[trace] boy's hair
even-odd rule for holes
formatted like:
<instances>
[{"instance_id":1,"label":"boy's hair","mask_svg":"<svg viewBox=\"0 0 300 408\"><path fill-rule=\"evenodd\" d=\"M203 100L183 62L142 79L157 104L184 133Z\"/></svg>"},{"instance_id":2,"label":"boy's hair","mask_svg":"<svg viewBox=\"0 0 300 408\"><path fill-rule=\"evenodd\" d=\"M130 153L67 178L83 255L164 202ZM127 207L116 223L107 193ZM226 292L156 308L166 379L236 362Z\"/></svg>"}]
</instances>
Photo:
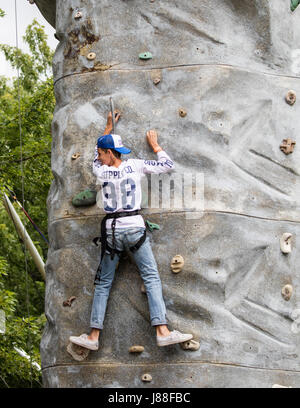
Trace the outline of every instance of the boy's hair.
<instances>
[{"instance_id":1,"label":"boy's hair","mask_svg":"<svg viewBox=\"0 0 300 408\"><path fill-rule=\"evenodd\" d=\"M117 151L114 149L108 149L104 148L102 149L106 154L108 150L111 150L114 156L119 159L121 158L121 153Z\"/></svg>"}]
</instances>

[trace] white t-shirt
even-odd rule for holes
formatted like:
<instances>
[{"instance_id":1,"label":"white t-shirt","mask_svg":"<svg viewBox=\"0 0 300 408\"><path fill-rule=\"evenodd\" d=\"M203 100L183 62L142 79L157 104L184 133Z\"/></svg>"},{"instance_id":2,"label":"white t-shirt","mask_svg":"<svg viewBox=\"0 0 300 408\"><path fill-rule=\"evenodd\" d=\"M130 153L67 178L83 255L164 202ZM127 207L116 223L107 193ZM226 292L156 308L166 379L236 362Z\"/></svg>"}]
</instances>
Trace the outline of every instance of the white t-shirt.
<instances>
[{"instance_id":1,"label":"white t-shirt","mask_svg":"<svg viewBox=\"0 0 300 408\"><path fill-rule=\"evenodd\" d=\"M93 173L97 176L97 181L102 187L102 195L104 210L107 213L130 211L141 209L142 192L141 189L141 178L148 173L162 173L170 171L174 169L174 164L166 152L163 151L157 152L158 160L149 160L133 159L123 160L119 167L104 165L97 159L98 154L96 146L93 164ZM116 219L116 228L146 227L142 215L135 216L121 217ZM112 219L106 220L106 229L111 228Z\"/></svg>"}]
</instances>

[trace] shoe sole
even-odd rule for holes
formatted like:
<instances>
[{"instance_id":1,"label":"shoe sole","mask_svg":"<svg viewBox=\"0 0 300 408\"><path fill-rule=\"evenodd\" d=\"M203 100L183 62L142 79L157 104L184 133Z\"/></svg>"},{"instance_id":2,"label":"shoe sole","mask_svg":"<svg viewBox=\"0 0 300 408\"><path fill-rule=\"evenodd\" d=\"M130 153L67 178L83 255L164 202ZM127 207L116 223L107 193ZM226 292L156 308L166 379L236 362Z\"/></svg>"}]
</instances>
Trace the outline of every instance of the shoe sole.
<instances>
[{"instance_id":1,"label":"shoe sole","mask_svg":"<svg viewBox=\"0 0 300 408\"><path fill-rule=\"evenodd\" d=\"M173 341L171 340L164 343L160 343L160 345L157 341L157 346L161 347L169 345L182 343L190 340L194 337L191 335L192 336L184 340L179 341L177 340L173 340Z\"/></svg>"},{"instance_id":2,"label":"shoe sole","mask_svg":"<svg viewBox=\"0 0 300 408\"><path fill-rule=\"evenodd\" d=\"M72 340L70 337L69 339L71 343L72 341L72 343L77 345L88 349L93 351L97 351L98 349L98 347L93 346L89 346L86 344L84 344L77 340Z\"/></svg>"}]
</instances>

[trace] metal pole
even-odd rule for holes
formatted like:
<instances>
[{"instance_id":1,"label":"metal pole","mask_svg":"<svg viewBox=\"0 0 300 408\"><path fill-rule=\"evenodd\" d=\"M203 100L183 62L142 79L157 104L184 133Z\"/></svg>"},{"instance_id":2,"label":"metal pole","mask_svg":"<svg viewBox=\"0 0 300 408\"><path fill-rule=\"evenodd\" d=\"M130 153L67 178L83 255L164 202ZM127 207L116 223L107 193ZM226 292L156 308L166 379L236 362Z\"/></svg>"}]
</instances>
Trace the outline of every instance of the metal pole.
<instances>
[{"instance_id":1,"label":"metal pole","mask_svg":"<svg viewBox=\"0 0 300 408\"><path fill-rule=\"evenodd\" d=\"M32 241L14 208L6 194L4 192L4 199L3 197L4 206L8 214L12 219L16 228L18 234L22 239L26 247L30 253L36 265L44 280L46 280L45 265L41 257Z\"/></svg>"},{"instance_id":2,"label":"metal pole","mask_svg":"<svg viewBox=\"0 0 300 408\"><path fill-rule=\"evenodd\" d=\"M113 130L112 128L113 135L115 132L115 120L114 109L114 105L112 97L110 97L110 101L112 116Z\"/></svg>"}]
</instances>

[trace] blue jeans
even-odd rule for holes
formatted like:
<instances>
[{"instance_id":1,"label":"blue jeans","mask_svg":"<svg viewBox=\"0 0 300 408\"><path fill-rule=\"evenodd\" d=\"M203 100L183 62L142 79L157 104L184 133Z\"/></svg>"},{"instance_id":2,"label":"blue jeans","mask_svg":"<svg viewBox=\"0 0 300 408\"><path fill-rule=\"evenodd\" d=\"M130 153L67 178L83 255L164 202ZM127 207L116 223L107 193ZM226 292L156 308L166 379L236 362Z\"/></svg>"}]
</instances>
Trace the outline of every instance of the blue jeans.
<instances>
[{"instance_id":1,"label":"blue jeans","mask_svg":"<svg viewBox=\"0 0 300 408\"><path fill-rule=\"evenodd\" d=\"M143 280L147 295L150 313L150 320L152 326L167 324L166 317L166 309L162 293L162 286L155 259L152 252L149 237L147 237L143 244L132 254L135 260ZM103 329L103 323L110 291L114 277L117 264L119 260L119 256L116 252L112 261L109 252L106 252L101 263L101 270L100 281L96 282L93 301L90 324L91 328ZM121 251L128 250L131 246L135 245L142 236L146 228L140 227L135 228L119 229L115 229L115 238L116 248ZM112 247L112 230L107 228L107 241L110 247Z\"/></svg>"}]
</instances>

